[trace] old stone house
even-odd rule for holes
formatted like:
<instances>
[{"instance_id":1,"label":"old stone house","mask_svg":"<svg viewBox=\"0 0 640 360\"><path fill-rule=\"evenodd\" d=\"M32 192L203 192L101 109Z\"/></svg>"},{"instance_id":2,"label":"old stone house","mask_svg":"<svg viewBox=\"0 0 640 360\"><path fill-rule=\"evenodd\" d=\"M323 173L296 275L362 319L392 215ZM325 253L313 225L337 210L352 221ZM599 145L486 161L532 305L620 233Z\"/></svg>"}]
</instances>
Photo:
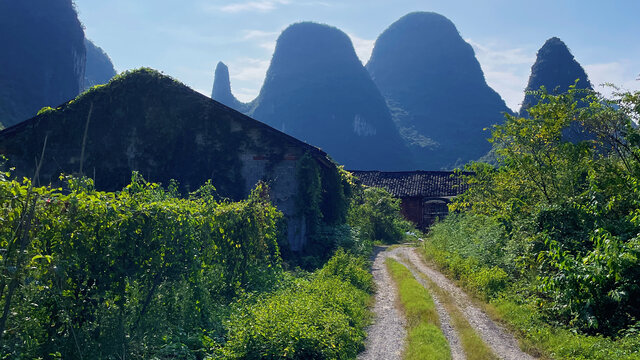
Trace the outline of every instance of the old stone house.
<instances>
[{"instance_id":1,"label":"old stone house","mask_svg":"<svg viewBox=\"0 0 640 360\"><path fill-rule=\"evenodd\" d=\"M445 217L448 213L448 204L455 197L468 189L468 185L452 171L421 171L399 172L363 171L351 171L363 185L382 188L387 191L393 196L401 200L401 210L403 215L421 229L427 229L434 223L436 219Z\"/></svg>"},{"instance_id":2,"label":"old stone house","mask_svg":"<svg viewBox=\"0 0 640 360\"><path fill-rule=\"evenodd\" d=\"M195 190L211 179L220 197L238 200L245 198L259 180L269 183L271 200L286 217L288 224L288 240L290 248L294 252L303 250L306 241L305 220L298 213L296 207L299 185L297 170L300 161L307 153L323 172L337 171L335 164L321 150L274 129L204 96L176 81L151 69L140 69L118 77L105 86L93 89L57 108L42 111L36 116L0 132L0 153L8 158L16 176L34 177L36 160L44 153L40 175L35 181L40 184L57 184L60 173L86 175L94 179L97 190L119 191L130 182L132 170L139 171L146 180L167 185L171 179L177 180L184 193Z\"/></svg>"}]
</instances>

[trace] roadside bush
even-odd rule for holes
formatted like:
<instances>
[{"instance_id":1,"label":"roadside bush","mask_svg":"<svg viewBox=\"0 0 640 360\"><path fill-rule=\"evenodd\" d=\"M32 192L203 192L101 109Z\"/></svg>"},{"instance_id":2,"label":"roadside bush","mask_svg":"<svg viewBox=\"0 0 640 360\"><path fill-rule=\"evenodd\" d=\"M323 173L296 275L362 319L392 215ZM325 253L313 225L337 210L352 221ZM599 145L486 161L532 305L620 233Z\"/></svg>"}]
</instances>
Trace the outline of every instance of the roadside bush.
<instances>
[{"instance_id":1,"label":"roadside bush","mask_svg":"<svg viewBox=\"0 0 640 360\"><path fill-rule=\"evenodd\" d=\"M404 234L412 228L412 224L403 218L400 212L400 200L392 197L389 193L382 189L378 188L365 188L353 202L349 212L348 221L351 226L358 229L360 237L372 241L379 241L386 244L391 244L401 242L404 238Z\"/></svg>"},{"instance_id":2,"label":"roadside bush","mask_svg":"<svg viewBox=\"0 0 640 360\"><path fill-rule=\"evenodd\" d=\"M480 264L476 259L471 257L465 258L457 254L445 250L441 250L432 244L427 241L422 249L423 253L427 259L432 261L457 280L461 281L466 288L482 296L487 300L497 297L500 293L506 289L510 281L508 274L501 268L496 266L490 267Z\"/></svg>"},{"instance_id":3,"label":"roadside bush","mask_svg":"<svg viewBox=\"0 0 640 360\"><path fill-rule=\"evenodd\" d=\"M363 289L370 289L372 285L371 277L367 272L364 261L340 251L318 273L307 279L298 279L294 284L267 297L241 305L241 309L234 314L228 324L229 331L228 340L223 349L213 354L210 358L245 359L354 359L363 346L365 335L364 328L368 324L369 316L366 307L370 295Z\"/></svg>"},{"instance_id":4,"label":"roadside bush","mask_svg":"<svg viewBox=\"0 0 640 360\"><path fill-rule=\"evenodd\" d=\"M271 287L281 273L276 226L281 214L270 204L265 186L259 184L247 200L234 203L215 201L215 189L208 183L188 199L180 198L173 192L146 181L134 172L130 185L118 193L94 191L92 180L67 178L68 190L34 187L27 179L23 183L10 179L10 174L4 173L0 180L0 244L2 259L0 266L0 298L3 308L10 310L1 318L2 356L10 358L42 358L58 352L64 358L102 358L106 357L149 358L161 353L167 344L164 338L176 338L197 348L192 336L202 334L203 329L219 330L223 305L244 291L256 291Z\"/></svg>"},{"instance_id":5,"label":"roadside bush","mask_svg":"<svg viewBox=\"0 0 640 360\"><path fill-rule=\"evenodd\" d=\"M318 273L318 276L322 278L334 277L347 282L359 289L368 292L373 292L374 286L372 275L368 270L369 269L369 265L363 256L354 256L349 254L342 249L338 249L335 254Z\"/></svg>"},{"instance_id":6,"label":"roadside bush","mask_svg":"<svg viewBox=\"0 0 640 360\"><path fill-rule=\"evenodd\" d=\"M479 265L491 267L498 266L505 267L509 266L505 250L507 243L507 236L503 227L494 220L486 216L461 213L452 213L448 217L434 225L427 236L428 242L438 249L459 255L463 258L473 258Z\"/></svg>"},{"instance_id":7,"label":"roadside bush","mask_svg":"<svg viewBox=\"0 0 640 360\"><path fill-rule=\"evenodd\" d=\"M514 269L513 264L508 264L509 255L505 252L506 236L504 229L497 223L488 217L464 214L452 214L444 220L435 224L428 235L423 246L424 255L437 264L452 275L456 279L462 281L465 286L487 299L494 298L508 286L510 277L506 270Z\"/></svg>"},{"instance_id":8,"label":"roadside bush","mask_svg":"<svg viewBox=\"0 0 640 360\"><path fill-rule=\"evenodd\" d=\"M553 241L548 242L549 250L541 254L542 263L548 262L554 269L543 276L541 289L548 298L544 310L555 319L594 334L602 333L615 334L630 326L636 325L640 315L640 239L635 239L625 242L605 232L600 232L592 238L593 249L582 256L577 256Z\"/></svg>"}]
</instances>

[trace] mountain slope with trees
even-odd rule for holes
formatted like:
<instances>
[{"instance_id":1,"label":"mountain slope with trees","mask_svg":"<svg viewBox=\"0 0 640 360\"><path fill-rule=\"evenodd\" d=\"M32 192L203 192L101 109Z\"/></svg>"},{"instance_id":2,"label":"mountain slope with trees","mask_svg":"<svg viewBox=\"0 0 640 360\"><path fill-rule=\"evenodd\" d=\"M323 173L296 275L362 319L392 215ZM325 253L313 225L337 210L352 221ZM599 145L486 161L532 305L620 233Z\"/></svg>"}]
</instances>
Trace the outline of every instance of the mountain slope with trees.
<instances>
[{"instance_id":1,"label":"mountain slope with trees","mask_svg":"<svg viewBox=\"0 0 640 360\"><path fill-rule=\"evenodd\" d=\"M75 97L83 88L86 58L83 29L76 12L72 0L35 0L31 1L0 1L0 43L3 47L0 53L0 123L10 126L33 116L44 106L56 106Z\"/></svg>"},{"instance_id":2,"label":"mountain slope with trees","mask_svg":"<svg viewBox=\"0 0 640 360\"><path fill-rule=\"evenodd\" d=\"M470 44L464 41L453 23L443 16L435 13L417 12L406 15L394 23L379 36L367 67L374 81L388 102L396 123L404 139L409 145L417 164L424 169L450 169L480 157L489 151L491 145L485 140L491 135L483 129L502 122L505 114L510 112L501 97L487 85L479 63Z\"/></svg>"},{"instance_id":3,"label":"mountain slope with trees","mask_svg":"<svg viewBox=\"0 0 640 360\"><path fill-rule=\"evenodd\" d=\"M265 81L259 95L250 105L248 115L286 133L323 149L337 161L348 168L390 170L405 169L411 167L410 157L393 123L388 109L383 98L358 58L348 35L333 27L314 23L299 23L289 26L280 36Z\"/></svg>"}]
</instances>

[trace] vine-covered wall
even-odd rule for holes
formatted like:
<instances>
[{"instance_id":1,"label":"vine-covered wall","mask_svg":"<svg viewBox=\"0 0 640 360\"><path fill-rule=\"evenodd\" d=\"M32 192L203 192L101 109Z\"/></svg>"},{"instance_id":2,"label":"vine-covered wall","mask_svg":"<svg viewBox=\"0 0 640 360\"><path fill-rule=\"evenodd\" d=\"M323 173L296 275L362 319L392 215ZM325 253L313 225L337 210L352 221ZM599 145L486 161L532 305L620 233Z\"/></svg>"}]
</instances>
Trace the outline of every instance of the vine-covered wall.
<instances>
[{"instance_id":1,"label":"vine-covered wall","mask_svg":"<svg viewBox=\"0 0 640 360\"><path fill-rule=\"evenodd\" d=\"M0 132L0 154L6 155L17 176L33 177L37 161L43 160L36 184L57 184L61 173L83 175L93 178L98 189L111 191L123 188L130 180L132 171L138 171L147 180L168 185L173 178L177 181L181 193L186 194L211 179L219 197L237 200L245 198L258 181L266 181L271 188L271 200L285 215L290 225L288 241L293 251L300 251L304 247L306 235L295 206L295 199L298 194L298 163L307 152L310 162L323 163L324 173L335 168L323 152L201 95L184 85L151 69L139 69L116 77L107 85L94 87L73 100L54 109L45 108L34 118Z\"/></svg>"}]
</instances>

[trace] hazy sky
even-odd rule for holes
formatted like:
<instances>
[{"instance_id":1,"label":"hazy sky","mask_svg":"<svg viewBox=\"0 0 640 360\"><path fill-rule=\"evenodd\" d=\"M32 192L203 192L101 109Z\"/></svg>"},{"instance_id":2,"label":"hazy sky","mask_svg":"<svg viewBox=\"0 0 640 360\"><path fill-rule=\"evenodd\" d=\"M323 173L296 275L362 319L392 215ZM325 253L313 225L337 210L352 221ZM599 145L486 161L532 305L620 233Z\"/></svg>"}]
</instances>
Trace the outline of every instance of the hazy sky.
<instances>
[{"instance_id":1,"label":"hazy sky","mask_svg":"<svg viewBox=\"0 0 640 360\"><path fill-rule=\"evenodd\" d=\"M257 95L264 79L279 33L290 24L301 21L314 21L338 27L350 36L360 59L366 64L377 36L401 16L414 11L430 11L440 13L453 21L464 39L473 45L488 82L503 98L513 110L519 107L536 52L549 37L558 36L568 45L578 62L582 64L594 85L609 81L632 90L640 89L640 26L640 0L543 0L531 1L509 0L466 1L446 0L317 0L75 0L88 37L109 54L118 71L145 66L163 71L206 95L210 95L215 65L221 60L229 66L232 90L240 100L249 101Z\"/></svg>"}]
</instances>

